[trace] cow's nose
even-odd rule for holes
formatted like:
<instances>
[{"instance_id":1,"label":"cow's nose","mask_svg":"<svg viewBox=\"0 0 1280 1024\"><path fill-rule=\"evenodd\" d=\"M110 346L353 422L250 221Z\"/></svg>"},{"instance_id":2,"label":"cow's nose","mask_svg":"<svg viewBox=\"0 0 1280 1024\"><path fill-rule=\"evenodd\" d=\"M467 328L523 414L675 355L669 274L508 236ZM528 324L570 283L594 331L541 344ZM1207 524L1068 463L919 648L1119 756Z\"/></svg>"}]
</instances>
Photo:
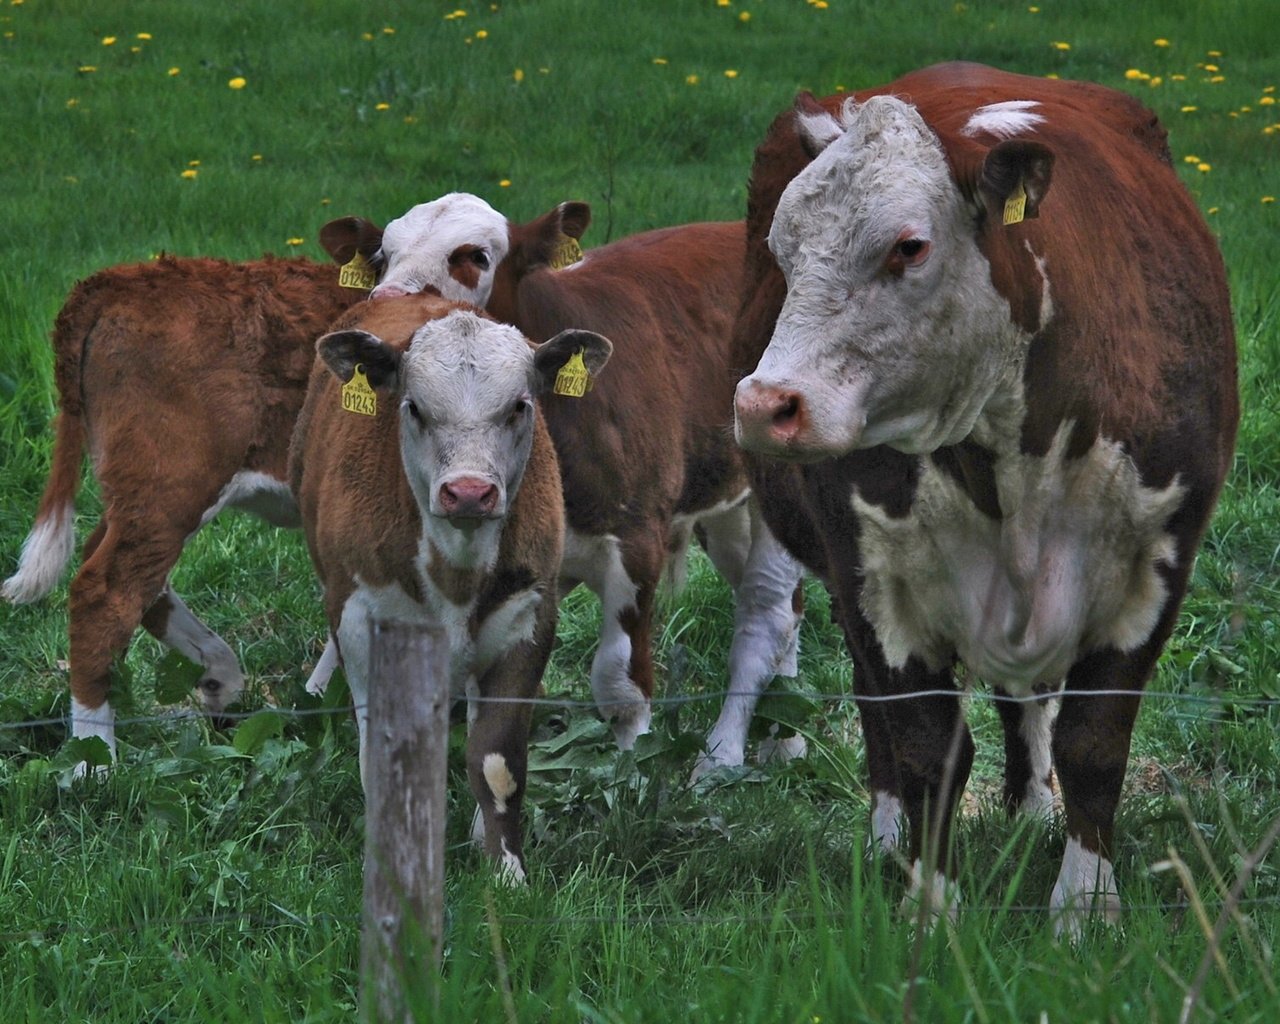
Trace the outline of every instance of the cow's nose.
<instances>
[{"instance_id":1,"label":"cow's nose","mask_svg":"<svg viewBox=\"0 0 1280 1024\"><path fill-rule=\"evenodd\" d=\"M759 383L749 378L740 383L735 394L735 414L739 443L750 449L768 450L793 444L804 428L807 417L803 396L795 389Z\"/></svg>"},{"instance_id":2,"label":"cow's nose","mask_svg":"<svg viewBox=\"0 0 1280 1024\"><path fill-rule=\"evenodd\" d=\"M442 510L448 518L485 518L493 515L498 503L499 494L498 489L492 482L478 477L459 477L442 483L439 489L439 501Z\"/></svg>"}]
</instances>

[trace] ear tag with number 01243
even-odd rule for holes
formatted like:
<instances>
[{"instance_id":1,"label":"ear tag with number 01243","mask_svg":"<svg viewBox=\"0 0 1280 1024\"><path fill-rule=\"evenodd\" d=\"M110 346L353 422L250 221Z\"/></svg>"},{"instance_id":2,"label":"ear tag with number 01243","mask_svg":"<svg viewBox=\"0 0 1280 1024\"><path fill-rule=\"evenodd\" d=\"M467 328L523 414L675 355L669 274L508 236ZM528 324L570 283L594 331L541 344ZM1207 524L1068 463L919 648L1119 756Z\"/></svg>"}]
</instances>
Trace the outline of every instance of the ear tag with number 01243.
<instances>
[{"instance_id":1,"label":"ear tag with number 01243","mask_svg":"<svg viewBox=\"0 0 1280 1024\"><path fill-rule=\"evenodd\" d=\"M558 373L553 386L553 393L570 397L582 397L590 387L590 375L584 364L582 351L580 348L561 368Z\"/></svg>"},{"instance_id":2,"label":"ear tag with number 01243","mask_svg":"<svg viewBox=\"0 0 1280 1024\"><path fill-rule=\"evenodd\" d=\"M1006 200L1003 213L1003 223L1006 227L1020 222L1024 220L1027 196L1022 179L1020 179L1015 189Z\"/></svg>"},{"instance_id":3,"label":"ear tag with number 01243","mask_svg":"<svg viewBox=\"0 0 1280 1024\"><path fill-rule=\"evenodd\" d=\"M345 411L368 416L377 416L377 400L376 393L370 385L365 374L363 364L357 364L350 380L342 386L342 406Z\"/></svg>"},{"instance_id":4,"label":"ear tag with number 01243","mask_svg":"<svg viewBox=\"0 0 1280 1024\"><path fill-rule=\"evenodd\" d=\"M583 252L577 239L567 235L562 235L551 254L548 264L552 270L561 270L578 262L583 259Z\"/></svg>"},{"instance_id":5,"label":"ear tag with number 01243","mask_svg":"<svg viewBox=\"0 0 1280 1024\"><path fill-rule=\"evenodd\" d=\"M339 277L339 283L341 287L367 291L372 289L377 283L376 275L372 267L360 252L356 252L350 261L341 267Z\"/></svg>"}]
</instances>

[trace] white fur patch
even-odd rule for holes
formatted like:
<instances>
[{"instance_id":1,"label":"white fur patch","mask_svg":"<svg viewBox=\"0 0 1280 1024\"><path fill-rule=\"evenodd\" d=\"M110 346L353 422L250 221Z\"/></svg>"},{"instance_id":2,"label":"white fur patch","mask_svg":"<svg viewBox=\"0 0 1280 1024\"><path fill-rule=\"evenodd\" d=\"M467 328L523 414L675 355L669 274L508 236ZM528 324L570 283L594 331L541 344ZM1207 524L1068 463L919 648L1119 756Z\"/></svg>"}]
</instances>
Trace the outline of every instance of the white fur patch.
<instances>
[{"instance_id":1,"label":"white fur patch","mask_svg":"<svg viewBox=\"0 0 1280 1024\"><path fill-rule=\"evenodd\" d=\"M1059 875L1050 899L1054 934L1076 940L1081 936L1084 924L1091 914L1099 914L1106 923L1117 923L1122 908L1115 882L1113 866L1110 861L1091 851L1085 850L1077 838L1073 836L1068 838Z\"/></svg>"},{"instance_id":2,"label":"white fur patch","mask_svg":"<svg viewBox=\"0 0 1280 1024\"><path fill-rule=\"evenodd\" d=\"M71 703L71 722L73 739L98 737L106 743L113 761L117 758L117 748L114 727L114 712L107 700L100 707L92 709L82 704L73 697ZM74 772L76 777L84 777L88 771L88 763L83 761L76 765Z\"/></svg>"},{"instance_id":3,"label":"white fur patch","mask_svg":"<svg viewBox=\"0 0 1280 1024\"><path fill-rule=\"evenodd\" d=\"M271 475L255 471L241 470L234 475L222 489L216 502L203 513L199 527L205 526L225 508L234 507L253 514L276 526L293 528L301 526L300 514L290 488L285 481Z\"/></svg>"},{"instance_id":4,"label":"white fur patch","mask_svg":"<svg viewBox=\"0 0 1280 1024\"><path fill-rule=\"evenodd\" d=\"M1043 116L1032 112L1039 105L1037 101L1023 100L1010 100L987 105L974 112L961 130L962 134L970 137L985 133L1001 139L1011 138L1031 130L1046 120Z\"/></svg>"},{"instance_id":5,"label":"white fur patch","mask_svg":"<svg viewBox=\"0 0 1280 1024\"><path fill-rule=\"evenodd\" d=\"M933 870L927 876L922 861L918 859L912 863L909 886L902 902L901 912L904 917L911 917L918 913L923 902L926 924L933 925L945 915L953 924L957 919L962 896L958 884L949 880L941 871Z\"/></svg>"},{"instance_id":6,"label":"white fur patch","mask_svg":"<svg viewBox=\"0 0 1280 1024\"><path fill-rule=\"evenodd\" d=\"M1052 731L1061 703L1059 697L1048 701L1023 704L1019 733L1028 755L1030 774L1019 808L1020 813L1033 816L1048 816L1052 814L1055 804L1054 792L1049 781L1052 770Z\"/></svg>"},{"instance_id":7,"label":"white fur patch","mask_svg":"<svg viewBox=\"0 0 1280 1024\"><path fill-rule=\"evenodd\" d=\"M494 813L498 815L506 814L506 801L517 792L517 783L508 766L505 757L499 753L490 753L485 756L482 763L482 773L494 799Z\"/></svg>"},{"instance_id":8,"label":"white fur patch","mask_svg":"<svg viewBox=\"0 0 1280 1024\"><path fill-rule=\"evenodd\" d=\"M902 834L905 815L901 802L897 796L884 791L876 791L872 797L871 836L873 845L885 852L891 852L899 849L902 844Z\"/></svg>"},{"instance_id":9,"label":"white fur patch","mask_svg":"<svg viewBox=\"0 0 1280 1024\"><path fill-rule=\"evenodd\" d=\"M0 590L0 596L15 604L30 603L43 597L55 587L72 556L74 544L74 507L68 503L35 523L24 543L17 572L5 581Z\"/></svg>"},{"instance_id":10,"label":"white fur patch","mask_svg":"<svg viewBox=\"0 0 1280 1024\"><path fill-rule=\"evenodd\" d=\"M339 663L338 651L333 636L329 634L321 656L307 681L305 685L305 691L314 695L323 695L326 691L330 680Z\"/></svg>"}]
</instances>

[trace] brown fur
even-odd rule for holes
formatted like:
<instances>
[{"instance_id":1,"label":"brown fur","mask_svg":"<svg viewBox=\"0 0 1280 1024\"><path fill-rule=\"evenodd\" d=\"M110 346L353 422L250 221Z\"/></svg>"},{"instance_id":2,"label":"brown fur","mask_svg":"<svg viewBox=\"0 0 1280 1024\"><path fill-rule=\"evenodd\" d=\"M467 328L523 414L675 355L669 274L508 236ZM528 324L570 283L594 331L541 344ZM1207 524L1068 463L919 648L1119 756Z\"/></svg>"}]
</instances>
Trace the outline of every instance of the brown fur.
<instances>
[{"instance_id":1,"label":"brown fur","mask_svg":"<svg viewBox=\"0 0 1280 1024\"><path fill-rule=\"evenodd\" d=\"M1238 416L1233 329L1223 265L1212 236L1171 168L1164 131L1153 114L1131 98L1096 85L1019 76L971 64L947 64L910 73L899 80L855 94L858 100L889 92L914 104L939 137L961 192L986 212L974 229L995 286L1009 301L1013 319L1034 335L1024 377L1029 409L1019 440L1025 453L1042 454L1063 421L1076 421L1069 453L1082 455L1100 435L1123 443L1148 487L1165 487L1177 474L1189 493L1166 527L1179 544L1177 567L1164 572L1169 596L1149 640L1135 651L1096 650L1075 663L1066 681L1067 689L1141 689L1172 627L1195 551L1231 459ZM859 694L907 693L951 684L950 672L929 674L915 657L901 670L891 672L860 606L859 525L848 504L851 491L899 516L909 510L921 459L880 448L801 468L749 459L752 481L772 529L829 585L857 668L854 679ZM963 732L948 793L942 793L943 761L958 713L954 700L934 699L861 706L873 787L901 796L912 820L911 857L922 851L925 806L943 809L939 840L946 849L949 817L968 774L973 744ZM1138 698L1065 699L1052 749L1065 800L1068 832L1087 848L1111 858L1114 819ZM742 376L753 369L770 340L786 288L765 241L784 186L810 161L789 110L778 116L757 151L749 188L747 256L742 304L734 330L733 362ZM1007 99L1036 99L1047 121L1023 135L1056 153L1051 185L1034 218L1005 229L981 171L992 139L963 137L959 131L976 107ZM999 518L988 453L968 442L929 456L963 485L984 514ZM1056 314L1045 329L1038 324L1042 282L1023 240L1046 259ZM1024 758L1010 756L1005 794L1022 792L1028 768ZM1001 707L1007 741L1018 725L1017 712ZM819 101L834 113L846 96Z\"/></svg>"}]
</instances>

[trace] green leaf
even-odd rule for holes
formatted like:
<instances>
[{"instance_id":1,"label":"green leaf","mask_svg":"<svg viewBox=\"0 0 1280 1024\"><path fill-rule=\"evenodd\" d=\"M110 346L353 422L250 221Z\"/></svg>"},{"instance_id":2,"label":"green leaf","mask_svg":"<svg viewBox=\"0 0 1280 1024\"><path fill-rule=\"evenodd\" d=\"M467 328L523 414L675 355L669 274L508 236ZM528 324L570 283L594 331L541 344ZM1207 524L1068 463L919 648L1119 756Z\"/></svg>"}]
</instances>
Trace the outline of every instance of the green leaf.
<instances>
[{"instance_id":1,"label":"green leaf","mask_svg":"<svg viewBox=\"0 0 1280 1024\"><path fill-rule=\"evenodd\" d=\"M255 714L246 719L237 727L233 742L235 749L242 754L253 755L259 751L267 739L280 737L283 732L284 718L275 710L267 709Z\"/></svg>"},{"instance_id":2,"label":"green leaf","mask_svg":"<svg viewBox=\"0 0 1280 1024\"><path fill-rule=\"evenodd\" d=\"M91 768L112 766L113 761L110 749L105 741L99 736L75 738L68 741L63 748L64 757L78 764L83 761Z\"/></svg>"},{"instance_id":3,"label":"green leaf","mask_svg":"<svg viewBox=\"0 0 1280 1024\"><path fill-rule=\"evenodd\" d=\"M185 700L204 674L204 667L190 660L175 650L170 650L161 658L156 667L155 695L158 702L165 704L175 704Z\"/></svg>"}]
</instances>

